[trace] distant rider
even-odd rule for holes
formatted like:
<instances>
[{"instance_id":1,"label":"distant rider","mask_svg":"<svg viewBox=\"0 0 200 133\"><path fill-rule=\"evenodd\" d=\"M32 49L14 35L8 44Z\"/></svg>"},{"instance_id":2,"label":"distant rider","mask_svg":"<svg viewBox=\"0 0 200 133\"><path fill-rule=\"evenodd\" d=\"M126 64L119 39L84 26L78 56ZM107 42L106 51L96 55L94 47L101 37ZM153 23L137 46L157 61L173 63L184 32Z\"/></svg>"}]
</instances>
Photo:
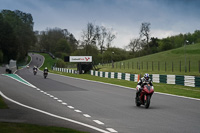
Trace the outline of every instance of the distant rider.
<instances>
[{"instance_id":1,"label":"distant rider","mask_svg":"<svg viewBox=\"0 0 200 133\"><path fill-rule=\"evenodd\" d=\"M48 74L48 69L49 68L45 67L43 72L45 73L45 70Z\"/></svg>"},{"instance_id":2,"label":"distant rider","mask_svg":"<svg viewBox=\"0 0 200 133\"><path fill-rule=\"evenodd\" d=\"M136 90L136 99L138 97L144 86L144 85L148 85L152 86L152 89L154 89L151 79L149 78L149 74L147 73L145 73L143 78L140 79L137 85Z\"/></svg>"},{"instance_id":3,"label":"distant rider","mask_svg":"<svg viewBox=\"0 0 200 133\"><path fill-rule=\"evenodd\" d=\"M37 70L36 71L39 69L35 66L34 65L33 70L33 71Z\"/></svg>"}]
</instances>

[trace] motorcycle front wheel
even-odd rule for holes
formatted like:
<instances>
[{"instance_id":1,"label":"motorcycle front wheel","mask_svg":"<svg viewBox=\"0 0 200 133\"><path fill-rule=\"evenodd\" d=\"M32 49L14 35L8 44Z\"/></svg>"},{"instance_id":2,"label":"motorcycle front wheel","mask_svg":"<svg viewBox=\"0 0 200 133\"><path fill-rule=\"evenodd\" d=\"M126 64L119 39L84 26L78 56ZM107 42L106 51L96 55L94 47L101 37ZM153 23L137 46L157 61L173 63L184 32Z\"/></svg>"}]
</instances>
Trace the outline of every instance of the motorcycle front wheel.
<instances>
[{"instance_id":1,"label":"motorcycle front wheel","mask_svg":"<svg viewBox=\"0 0 200 133\"><path fill-rule=\"evenodd\" d=\"M150 104L150 97L151 99L150 95L146 95L145 97L147 98L144 100L145 104L144 102L145 108L149 108Z\"/></svg>"},{"instance_id":2,"label":"motorcycle front wheel","mask_svg":"<svg viewBox=\"0 0 200 133\"><path fill-rule=\"evenodd\" d=\"M139 97L136 97L135 100L136 107L137 105L138 107L142 104L141 103L139 99Z\"/></svg>"}]
</instances>

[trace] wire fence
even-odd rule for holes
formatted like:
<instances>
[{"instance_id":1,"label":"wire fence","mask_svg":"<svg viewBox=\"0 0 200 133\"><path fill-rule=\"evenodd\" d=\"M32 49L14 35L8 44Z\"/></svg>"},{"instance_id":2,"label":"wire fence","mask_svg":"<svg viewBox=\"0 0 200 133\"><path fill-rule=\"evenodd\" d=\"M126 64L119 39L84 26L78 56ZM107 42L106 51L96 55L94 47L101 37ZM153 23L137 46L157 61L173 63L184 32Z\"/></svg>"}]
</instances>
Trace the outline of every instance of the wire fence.
<instances>
[{"instance_id":1,"label":"wire fence","mask_svg":"<svg viewBox=\"0 0 200 133\"><path fill-rule=\"evenodd\" d=\"M200 60L198 61L193 61L189 60L186 62L182 60L178 61L138 61L136 62L132 61L120 62L116 62L104 64L100 65L102 66L114 69L131 70L144 71L161 72L173 72L186 73L195 72L200 73Z\"/></svg>"}]
</instances>

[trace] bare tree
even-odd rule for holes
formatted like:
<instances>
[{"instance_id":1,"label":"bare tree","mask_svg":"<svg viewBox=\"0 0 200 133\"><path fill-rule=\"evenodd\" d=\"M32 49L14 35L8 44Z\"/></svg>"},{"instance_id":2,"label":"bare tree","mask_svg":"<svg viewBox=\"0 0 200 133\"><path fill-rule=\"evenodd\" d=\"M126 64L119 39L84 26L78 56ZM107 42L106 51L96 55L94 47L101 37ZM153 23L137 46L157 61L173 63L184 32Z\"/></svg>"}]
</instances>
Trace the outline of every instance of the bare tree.
<instances>
[{"instance_id":1,"label":"bare tree","mask_svg":"<svg viewBox=\"0 0 200 133\"><path fill-rule=\"evenodd\" d=\"M108 35L106 27L103 26L99 27L99 30L97 30L97 36L98 36L98 44L100 47L101 54L103 53L104 45L106 40L105 40L107 36ZM98 32L99 31L99 32Z\"/></svg>"},{"instance_id":2,"label":"bare tree","mask_svg":"<svg viewBox=\"0 0 200 133\"><path fill-rule=\"evenodd\" d=\"M112 30L112 29L108 31L107 34L107 48L109 48L110 47L112 42L116 37L115 33L114 35Z\"/></svg>"},{"instance_id":3,"label":"bare tree","mask_svg":"<svg viewBox=\"0 0 200 133\"><path fill-rule=\"evenodd\" d=\"M127 47L134 53L140 49L140 38L135 38L137 39L131 39L129 45Z\"/></svg>"},{"instance_id":4,"label":"bare tree","mask_svg":"<svg viewBox=\"0 0 200 133\"><path fill-rule=\"evenodd\" d=\"M149 45L148 42L149 44L150 34L150 23L146 22L145 22L143 23L142 23L140 31L140 36L141 38L144 37L146 38L146 43L148 46L149 49Z\"/></svg>"},{"instance_id":5,"label":"bare tree","mask_svg":"<svg viewBox=\"0 0 200 133\"><path fill-rule=\"evenodd\" d=\"M90 54L88 52L88 46L91 45L95 45L96 44L97 34L97 28L94 27L96 26L92 23L88 23L87 26L86 30L83 30L82 37L85 44L86 51L86 55Z\"/></svg>"}]
</instances>

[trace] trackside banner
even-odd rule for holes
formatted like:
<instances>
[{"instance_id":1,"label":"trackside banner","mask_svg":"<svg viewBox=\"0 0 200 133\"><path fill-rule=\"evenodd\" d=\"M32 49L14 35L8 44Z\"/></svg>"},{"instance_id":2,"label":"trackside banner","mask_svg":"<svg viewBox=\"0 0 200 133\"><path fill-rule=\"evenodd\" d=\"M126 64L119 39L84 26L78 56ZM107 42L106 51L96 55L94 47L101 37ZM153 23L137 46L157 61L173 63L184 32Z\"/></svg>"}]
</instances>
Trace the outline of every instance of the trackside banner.
<instances>
[{"instance_id":1,"label":"trackside banner","mask_svg":"<svg viewBox=\"0 0 200 133\"><path fill-rule=\"evenodd\" d=\"M92 56L70 56L70 62L92 62Z\"/></svg>"}]
</instances>

